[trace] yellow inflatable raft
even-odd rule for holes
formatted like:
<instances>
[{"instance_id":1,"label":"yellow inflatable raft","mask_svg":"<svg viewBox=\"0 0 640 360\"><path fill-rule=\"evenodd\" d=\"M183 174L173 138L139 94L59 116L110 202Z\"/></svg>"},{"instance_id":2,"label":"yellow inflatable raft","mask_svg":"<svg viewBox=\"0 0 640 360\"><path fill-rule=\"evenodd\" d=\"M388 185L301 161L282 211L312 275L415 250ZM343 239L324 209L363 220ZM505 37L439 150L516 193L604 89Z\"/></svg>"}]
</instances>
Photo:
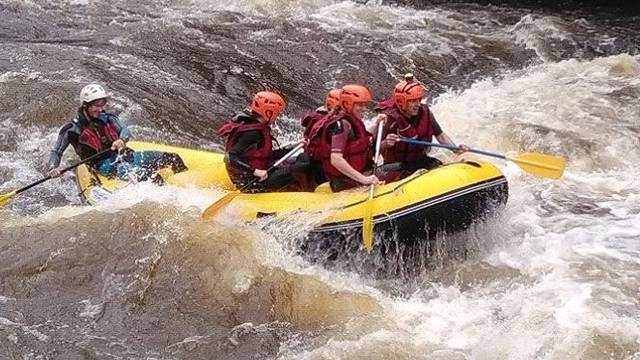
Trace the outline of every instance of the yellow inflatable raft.
<instances>
[{"instance_id":1,"label":"yellow inflatable raft","mask_svg":"<svg viewBox=\"0 0 640 360\"><path fill-rule=\"evenodd\" d=\"M507 181L499 169L488 162L474 160L448 164L429 171L419 171L407 178L377 187L373 205L374 231L378 240L374 243L380 248L381 238L394 238L399 244L407 245L432 239L436 233L463 230L472 223L492 213L497 206L505 203L508 196ZM368 197L368 188L364 187L336 193L331 192L327 184L322 184L313 192L285 192L238 195L229 206L221 211L235 211L245 220L250 221L267 217L279 218L304 217L314 222L311 232L304 233L306 248L326 248L328 242L333 244L345 241L355 248L359 248L365 201ZM226 172L222 154L213 152L145 142L131 142L127 145L134 150L152 150L174 152L181 156L189 170L175 175L170 172L161 172L167 184L180 185L191 184L204 188L214 186L230 190L235 189ZM92 175L84 165L76 169L78 187L83 199L92 204L98 201L101 195L127 185L126 182Z\"/></svg>"}]
</instances>

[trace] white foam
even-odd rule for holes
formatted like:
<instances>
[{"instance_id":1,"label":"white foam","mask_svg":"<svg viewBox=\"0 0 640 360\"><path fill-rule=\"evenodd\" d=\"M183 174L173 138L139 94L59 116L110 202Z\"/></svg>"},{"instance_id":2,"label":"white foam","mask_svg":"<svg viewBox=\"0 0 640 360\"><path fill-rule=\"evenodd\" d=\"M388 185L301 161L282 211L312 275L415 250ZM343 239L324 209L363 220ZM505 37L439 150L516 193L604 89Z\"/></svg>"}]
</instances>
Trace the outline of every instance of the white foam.
<instances>
[{"instance_id":1,"label":"white foam","mask_svg":"<svg viewBox=\"0 0 640 360\"><path fill-rule=\"evenodd\" d=\"M520 19L511 29L514 35L516 43L524 45L528 49L534 50L540 59L547 60L547 56L545 53L545 48L548 43L548 39L562 40L566 41L573 42L569 29L563 29L561 26L562 21L560 18L547 16L539 17L529 14Z\"/></svg>"},{"instance_id":2,"label":"white foam","mask_svg":"<svg viewBox=\"0 0 640 360\"><path fill-rule=\"evenodd\" d=\"M88 318L94 320L100 316L104 311L105 307L105 303L101 302L97 304L92 304L89 299L85 299L79 303L82 304L82 308L79 314L80 318Z\"/></svg>"},{"instance_id":3,"label":"white foam","mask_svg":"<svg viewBox=\"0 0 640 360\"><path fill-rule=\"evenodd\" d=\"M14 301L17 299L13 298L7 297L0 295L0 303L6 303L10 301Z\"/></svg>"},{"instance_id":4,"label":"white foam","mask_svg":"<svg viewBox=\"0 0 640 360\"><path fill-rule=\"evenodd\" d=\"M170 203L186 210L193 207L203 210L226 193L219 189L214 188L210 189L201 189L193 186L181 187L167 185L159 187L150 182L140 182L142 183L132 184L124 188L116 190L106 199L98 204L97 209L107 212L114 212L131 207L136 204L146 201L162 203Z\"/></svg>"},{"instance_id":5,"label":"white foam","mask_svg":"<svg viewBox=\"0 0 640 360\"><path fill-rule=\"evenodd\" d=\"M460 93L453 92L444 94L435 100L432 110L447 133L453 134L456 141L502 152L522 149L523 145L527 145L531 151L551 149L561 153L583 151L585 142L593 145L594 155L602 158L589 158L580 153L581 158L569 163L569 169L576 168L590 170L605 165L610 168L612 164L627 165L639 159L634 143L620 138L619 133L636 120L632 107L622 108L616 103L604 100L602 95L629 87L640 88L640 80L636 77L618 76L614 70L629 63L638 64L640 57L619 55L588 61L567 60L557 63L535 66L525 70L509 73L501 80L488 79L477 82L470 88ZM542 137L535 132L535 125L557 132L557 136ZM524 130L531 129L529 133L512 134L510 129L515 128ZM603 127L606 117L615 115L617 120ZM565 140L575 140L576 142L562 142ZM568 135L574 139L566 139Z\"/></svg>"},{"instance_id":6,"label":"white foam","mask_svg":"<svg viewBox=\"0 0 640 360\"><path fill-rule=\"evenodd\" d=\"M38 327L38 325L31 326L27 326L23 324L14 322L4 317L0 317L0 326L20 328L24 333L29 334L36 338L38 340L44 342L48 342L49 336L45 335L33 328Z\"/></svg>"}]
</instances>

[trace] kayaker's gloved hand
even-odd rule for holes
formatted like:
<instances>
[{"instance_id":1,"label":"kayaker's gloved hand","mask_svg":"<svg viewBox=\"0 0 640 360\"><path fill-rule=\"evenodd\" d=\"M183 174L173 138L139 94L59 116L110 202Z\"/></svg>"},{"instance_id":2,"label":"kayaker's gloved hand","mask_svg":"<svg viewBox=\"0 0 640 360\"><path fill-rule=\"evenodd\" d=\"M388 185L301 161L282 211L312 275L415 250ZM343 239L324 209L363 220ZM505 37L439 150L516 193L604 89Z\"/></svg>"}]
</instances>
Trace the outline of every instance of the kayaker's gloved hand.
<instances>
[{"instance_id":1,"label":"kayaker's gloved hand","mask_svg":"<svg viewBox=\"0 0 640 360\"><path fill-rule=\"evenodd\" d=\"M62 175L61 170L58 166L57 168L50 169L48 173L48 177L49 176L53 178L56 178L61 176Z\"/></svg>"},{"instance_id":2,"label":"kayaker's gloved hand","mask_svg":"<svg viewBox=\"0 0 640 360\"><path fill-rule=\"evenodd\" d=\"M253 173L254 175L254 176L258 177L260 182L264 181L268 178L268 174L267 170L255 169Z\"/></svg>"},{"instance_id":3,"label":"kayaker's gloved hand","mask_svg":"<svg viewBox=\"0 0 640 360\"><path fill-rule=\"evenodd\" d=\"M118 139L112 143L111 149L120 151L124 149L126 145L124 141L122 139Z\"/></svg>"}]
</instances>

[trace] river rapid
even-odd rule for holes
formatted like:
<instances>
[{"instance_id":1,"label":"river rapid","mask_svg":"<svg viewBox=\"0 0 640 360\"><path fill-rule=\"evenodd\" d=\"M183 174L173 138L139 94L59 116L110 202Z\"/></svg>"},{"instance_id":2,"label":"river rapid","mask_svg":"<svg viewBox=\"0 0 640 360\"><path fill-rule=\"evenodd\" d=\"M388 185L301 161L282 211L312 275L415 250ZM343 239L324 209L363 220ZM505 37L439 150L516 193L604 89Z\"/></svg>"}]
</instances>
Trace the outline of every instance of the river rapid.
<instances>
[{"instance_id":1,"label":"river rapid","mask_svg":"<svg viewBox=\"0 0 640 360\"><path fill-rule=\"evenodd\" d=\"M496 161L510 183L510 200L499 214L452 239L474 245L465 259L443 259L427 271L381 278L339 268L326 268L302 259L291 246L301 224L249 227L228 216L204 222L200 212L223 194L219 191L138 183L95 207L81 205L72 175L47 182L18 196L0 210L0 359L640 359L640 73L640 21L632 14L585 8L577 12L461 3L416 6L378 1L285 0L239 0L230 4L206 0L174 1L5 0L0 3L0 192L7 192L42 178L59 129L76 110L79 90L89 82L103 83L112 95L108 108L129 125L136 139L221 150L215 129L263 88L279 89L290 102L276 134L285 143L300 136L299 116L321 104L327 90L354 81L368 84L376 99L385 99L404 72L412 72L427 85L431 109L446 132L457 142L500 153L538 152L566 157L569 166L558 182L531 176L512 164ZM436 152L443 161L455 160L449 153ZM72 163L77 157L68 150L64 161Z\"/></svg>"}]
</instances>

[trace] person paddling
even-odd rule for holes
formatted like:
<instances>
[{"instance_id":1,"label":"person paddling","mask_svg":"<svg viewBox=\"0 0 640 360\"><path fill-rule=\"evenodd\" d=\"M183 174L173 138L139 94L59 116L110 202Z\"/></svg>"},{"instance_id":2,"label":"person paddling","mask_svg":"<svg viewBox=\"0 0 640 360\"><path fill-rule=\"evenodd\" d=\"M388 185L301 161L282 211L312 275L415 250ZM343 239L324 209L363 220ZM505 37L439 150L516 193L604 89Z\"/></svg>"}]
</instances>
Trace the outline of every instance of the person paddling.
<instances>
[{"instance_id":1,"label":"person paddling","mask_svg":"<svg viewBox=\"0 0 640 360\"><path fill-rule=\"evenodd\" d=\"M382 154L385 164L400 162L400 168L408 175L419 169L431 169L442 165L441 161L436 158L428 156L430 149L423 146L409 144L398 141L403 137L422 141L431 142L433 136L442 144L455 145L451 139L441 128L428 106L422 103L425 93L424 84L414 79L413 74L407 74L404 79L394 87L393 97L377 104L375 111L388 117L384 125L382 135ZM462 143L459 147L461 151L466 151L470 148Z\"/></svg>"},{"instance_id":2,"label":"person paddling","mask_svg":"<svg viewBox=\"0 0 640 360\"><path fill-rule=\"evenodd\" d=\"M354 84L349 84L342 87L340 95L340 111L326 117L314 125L310 135L309 151L314 156L321 159L325 174L329 180L332 191L339 191L365 185L378 184L382 182L376 175L365 172L371 169L372 161L372 136L366 128L362 118L368 104L372 99L370 92L365 86Z\"/></svg>"},{"instance_id":3,"label":"person paddling","mask_svg":"<svg viewBox=\"0 0 640 360\"><path fill-rule=\"evenodd\" d=\"M286 102L282 96L272 91L260 91L253 96L251 107L237 114L217 130L217 134L225 139L225 155L224 160L227 171L233 183L244 192L265 192L286 190L288 186L293 185L293 177L289 168L283 166L277 167L271 174L266 170L289 149L283 149L273 150L273 144L274 140L271 131L271 127L286 107Z\"/></svg>"},{"instance_id":4,"label":"person paddling","mask_svg":"<svg viewBox=\"0 0 640 360\"><path fill-rule=\"evenodd\" d=\"M126 125L119 120L117 116L103 111L108 101L108 94L100 84L89 84L80 91L80 99L81 105L74 118L61 128L56 142L50 154L48 175L52 177L60 177L62 170L60 166L61 158L70 143L73 147L76 153L81 159L86 159L100 153L105 153L86 163L91 170L103 176L114 177L124 180L141 181L151 179L156 183L163 184L163 179L156 173L160 168L170 167L174 173L188 170L183 161L177 154L157 151L143 151L137 152L126 148L126 142L130 139L131 135ZM114 151L103 152L109 148Z\"/></svg>"}]
</instances>

